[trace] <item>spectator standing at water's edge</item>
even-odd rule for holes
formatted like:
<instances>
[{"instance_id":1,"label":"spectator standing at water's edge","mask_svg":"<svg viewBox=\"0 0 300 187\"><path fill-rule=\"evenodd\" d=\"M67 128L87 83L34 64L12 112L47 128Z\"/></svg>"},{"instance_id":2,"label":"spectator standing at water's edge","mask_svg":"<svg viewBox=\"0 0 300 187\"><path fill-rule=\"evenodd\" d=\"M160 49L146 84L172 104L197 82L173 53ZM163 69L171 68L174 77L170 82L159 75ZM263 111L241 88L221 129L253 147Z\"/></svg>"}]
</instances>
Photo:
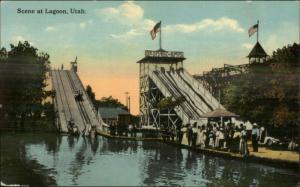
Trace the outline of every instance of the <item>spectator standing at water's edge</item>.
<instances>
[{"instance_id":1,"label":"spectator standing at water's edge","mask_svg":"<svg viewBox=\"0 0 300 187\"><path fill-rule=\"evenodd\" d=\"M209 127L210 129L210 124L208 123L205 128L205 136L206 134L205 139L205 147L209 147L209 134L210 130Z\"/></svg>"},{"instance_id":2,"label":"spectator standing at water's edge","mask_svg":"<svg viewBox=\"0 0 300 187\"><path fill-rule=\"evenodd\" d=\"M182 141L183 135L182 128L182 124L179 124L177 127L176 132L177 130L177 139L178 143L181 143Z\"/></svg>"},{"instance_id":3,"label":"spectator standing at water's edge","mask_svg":"<svg viewBox=\"0 0 300 187\"><path fill-rule=\"evenodd\" d=\"M237 152L235 153L239 152L239 146L241 135L241 133L239 127L236 126L234 132L232 141L232 145L231 150L233 152Z\"/></svg>"},{"instance_id":4,"label":"spectator standing at water's edge","mask_svg":"<svg viewBox=\"0 0 300 187\"><path fill-rule=\"evenodd\" d=\"M229 129L230 131L229 127L230 123L228 123L224 128L224 134L223 132L224 136L224 149L226 149L227 151L228 147L229 133Z\"/></svg>"},{"instance_id":5,"label":"spectator standing at water's edge","mask_svg":"<svg viewBox=\"0 0 300 187\"><path fill-rule=\"evenodd\" d=\"M266 131L264 127L262 126L259 131L259 140L262 144L264 142L266 135Z\"/></svg>"},{"instance_id":6,"label":"spectator standing at water's edge","mask_svg":"<svg viewBox=\"0 0 300 187\"><path fill-rule=\"evenodd\" d=\"M189 124L184 125L181 129L182 135L182 141L179 143L183 143L188 142L188 128L187 128Z\"/></svg>"},{"instance_id":7,"label":"spectator standing at water's edge","mask_svg":"<svg viewBox=\"0 0 300 187\"><path fill-rule=\"evenodd\" d=\"M258 144L259 134L259 130L256 124L254 124L253 127L251 135L252 140L253 152L258 152Z\"/></svg>"},{"instance_id":8,"label":"spectator standing at water's edge","mask_svg":"<svg viewBox=\"0 0 300 187\"><path fill-rule=\"evenodd\" d=\"M197 131L197 137L196 142L196 146L200 146L201 142L202 134L202 130L200 126L198 126Z\"/></svg>"},{"instance_id":9,"label":"spectator standing at water's edge","mask_svg":"<svg viewBox=\"0 0 300 187\"><path fill-rule=\"evenodd\" d=\"M187 134L188 144L190 147L192 145L193 135L193 129L191 124L188 124Z\"/></svg>"},{"instance_id":10,"label":"spectator standing at water's edge","mask_svg":"<svg viewBox=\"0 0 300 187\"><path fill-rule=\"evenodd\" d=\"M243 125L241 133L240 146L240 155L241 153L244 157L245 156L247 155L249 151L248 152L247 139L247 133L245 125L244 127Z\"/></svg>"},{"instance_id":11,"label":"spectator standing at water's edge","mask_svg":"<svg viewBox=\"0 0 300 187\"><path fill-rule=\"evenodd\" d=\"M204 125L202 125L201 136L201 142L200 146L201 148L205 148L207 145L207 131Z\"/></svg>"},{"instance_id":12,"label":"spectator standing at water's edge","mask_svg":"<svg viewBox=\"0 0 300 187\"><path fill-rule=\"evenodd\" d=\"M213 147L218 148L219 148L220 144L219 146L219 142L220 138L219 140L220 132L219 127L216 128L215 137L216 137L215 140L215 146Z\"/></svg>"},{"instance_id":13,"label":"spectator standing at water's edge","mask_svg":"<svg viewBox=\"0 0 300 187\"><path fill-rule=\"evenodd\" d=\"M220 128L219 137L219 145L221 149L224 149L225 147L224 133L224 129L222 128Z\"/></svg>"},{"instance_id":14,"label":"spectator standing at water's edge","mask_svg":"<svg viewBox=\"0 0 300 187\"><path fill-rule=\"evenodd\" d=\"M249 121L245 123L247 135L247 136L248 141L251 137L251 135L253 126Z\"/></svg>"},{"instance_id":15,"label":"spectator standing at water's edge","mask_svg":"<svg viewBox=\"0 0 300 187\"><path fill-rule=\"evenodd\" d=\"M213 128L209 128L208 134L209 140L209 146L210 148L214 148L214 133L212 129Z\"/></svg>"},{"instance_id":16,"label":"spectator standing at water's edge","mask_svg":"<svg viewBox=\"0 0 300 187\"><path fill-rule=\"evenodd\" d=\"M196 121L193 125L192 132L192 146L196 146L197 134L197 123Z\"/></svg>"}]
</instances>

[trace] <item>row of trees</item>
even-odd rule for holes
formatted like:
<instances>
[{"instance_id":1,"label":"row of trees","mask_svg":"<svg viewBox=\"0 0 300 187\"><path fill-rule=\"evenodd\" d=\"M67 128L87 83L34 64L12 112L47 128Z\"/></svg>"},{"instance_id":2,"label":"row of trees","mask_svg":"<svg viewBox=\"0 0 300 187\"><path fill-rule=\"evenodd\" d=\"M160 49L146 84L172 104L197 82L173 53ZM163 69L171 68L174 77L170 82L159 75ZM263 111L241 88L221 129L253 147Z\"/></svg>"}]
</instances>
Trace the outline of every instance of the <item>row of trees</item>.
<instances>
[{"instance_id":1,"label":"row of trees","mask_svg":"<svg viewBox=\"0 0 300 187\"><path fill-rule=\"evenodd\" d=\"M123 109L128 110L128 108L124 105L117 99L116 99L111 96L107 97L103 97L99 100L98 101L95 97L95 93L93 91L91 86L87 84L86 91L89 97L97 110L98 107L119 107Z\"/></svg>"},{"instance_id":2,"label":"row of trees","mask_svg":"<svg viewBox=\"0 0 300 187\"><path fill-rule=\"evenodd\" d=\"M224 104L226 108L240 115L245 120L251 121L267 127L271 131L278 134L285 135L283 132L295 134L299 128L299 97L300 55L300 45L295 43L293 45L289 45L273 52L272 56L265 63L256 63L250 64L248 73L241 76L241 78L235 81L224 90ZM275 132L277 128L279 130Z\"/></svg>"},{"instance_id":3,"label":"row of trees","mask_svg":"<svg viewBox=\"0 0 300 187\"><path fill-rule=\"evenodd\" d=\"M11 44L10 47L11 48L8 52L4 47L0 51L0 117L1 127L3 128L11 127L24 129L24 124L32 124L39 119L46 118L50 121L53 121L52 116L53 118L53 105L49 102L45 102L47 98L54 94L50 91L46 91L47 83L47 79L49 78L50 62L48 53L39 52L38 49L30 45L26 40L24 43L20 42L16 45ZM40 121L45 121L44 119Z\"/></svg>"}]
</instances>

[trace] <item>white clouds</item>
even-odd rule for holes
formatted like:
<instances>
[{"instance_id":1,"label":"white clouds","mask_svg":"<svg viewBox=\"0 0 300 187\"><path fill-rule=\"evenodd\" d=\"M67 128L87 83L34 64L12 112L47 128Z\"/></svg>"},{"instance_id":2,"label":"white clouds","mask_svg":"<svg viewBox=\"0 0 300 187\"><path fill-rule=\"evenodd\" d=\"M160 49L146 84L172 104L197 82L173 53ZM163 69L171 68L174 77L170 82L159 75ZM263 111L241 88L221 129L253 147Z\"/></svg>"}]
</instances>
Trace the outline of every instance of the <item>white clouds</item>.
<instances>
[{"instance_id":1,"label":"white clouds","mask_svg":"<svg viewBox=\"0 0 300 187\"><path fill-rule=\"evenodd\" d=\"M130 38L136 36L142 35L145 34L141 32L137 29L132 29L130 30L124 34L118 34L120 35L115 34L111 34L112 39L113 38L118 38L116 39L123 38L123 39Z\"/></svg>"},{"instance_id":2,"label":"white clouds","mask_svg":"<svg viewBox=\"0 0 300 187\"><path fill-rule=\"evenodd\" d=\"M152 20L148 19L144 19L137 23L136 24L136 28L131 29L125 33L123 34L111 34L112 39L113 38L120 39L125 39L123 40L134 38L132 37L142 36L149 33L149 32L155 24L156 23Z\"/></svg>"},{"instance_id":3,"label":"white clouds","mask_svg":"<svg viewBox=\"0 0 300 187\"><path fill-rule=\"evenodd\" d=\"M119 13L119 10L115 8L109 7L108 8L104 8L104 9L97 10L100 15L101 13L104 17L106 21L107 21L112 18L116 15L120 14Z\"/></svg>"},{"instance_id":4,"label":"white clouds","mask_svg":"<svg viewBox=\"0 0 300 187\"><path fill-rule=\"evenodd\" d=\"M92 25L93 24L93 20L87 20L89 21L81 22L80 22L79 26L81 29L85 29L88 25Z\"/></svg>"},{"instance_id":5,"label":"white clouds","mask_svg":"<svg viewBox=\"0 0 300 187\"><path fill-rule=\"evenodd\" d=\"M24 38L24 37L20 35L15 35L17 36L13 36L11 39L11 42L15 44L18 44L16 43L21 42L28 41L30 45L34 45L34 43L30 41L29 40Z\"/></svg>"},{"instance_id":6,"label":"white clouds","mask_svg":"<svg viewBox=\"0 0 300 187\"><path fill-rule=\"evenodd\" d=\"M253 48L253 44L247 43L243 43L242 46L244 48L249 49Z\"/></svg>"},{"instance_id":7,"label":"white clouds","mask_svg":"<svg viewBox=\"0 0 300 187\"><path fill-rule=\"evenodd\" d=\"M49 26L45 29L45 31L50 32L56 31L57 29L55 27Z\"/></svg>"},{"instance_id":8,"label":"white clouds","mask_svg":"<svg viewBox=\"0 0 300 187\"><path fill-rule=\"evenodd\" d=\"M198 22L196 22L192 24L181 24L169 25L164 28L164 32L169 33L177 32L186 33L190 33L197 32L205 30L212 31L219 31L228 30L239 33L244 32L244 29L241 27L240 26L237 20L231 19L226 17L222 17L216 20L210 19L204 19Z\"/></svg>"},{"instance_id":9,"label":"white clouds","mask_svg":"<svg viewBox=\"0 0 300 187\"><path fill-rule=\"evenodd\" d=\"M155 24L156 22L150 19L144 18L144 11L142 7L138 5L133 2L125 2L117 7L109 7L101 9L96 10L99 15L106 22L118 23L129 27L129 29L127 32L119 34L111 34L111 38L118 38L127 39L138 36L141 36L149 33L149 32ZM186 34L198 32L202 31L215 32L219 32L228 31L238 33L244 32L244 29L242 28L237 20L226 17L222 17L218 19L213 19L207 18L191 24L187 24L181 23L179 24L167 25L163 28L163 32L167 34L174 33L182 33Z\"/></svg>"},{"instance_id":10,"label":"white clouds","mask_svg":"<svg viewBox=\"0 0 300 187\"><path fill-rule=\"evenodd\" d=\"M105 21L114 21L116 20L122 23L134 22L143 19L144 12L143 8L133 2L129 1L131 2L125 2L116 8L110 7L96 10L102 16Z\"/></svg>"},{"instance_id":11,"label":"white clouds","mask_svg":"<svg viewBox=\"0 0 300 187\"><path fill-rule=\"evenodd\" d=\"M156 23L156 22L150 19L144 19L142 23L142 24L144 27L146 29L150 31L150 29L152 29Z\"/></svg>"},{"instance_id":12,"label":"white clouds","mask_svg":"<svg viewBox=\"0 0 300 187\"><path fill-rule=\"evenodd\" d=\"M62 24L58 25L54 26L56 27L52 26L47 26L45 29L46 32L52 32L60 30L64 30L65 31L66 24ZM89 26L93 24L93 20L89 20L87 21L83 21L79 23L80 24L76 26L76 24L79 24L77 23L73 23L75 24L74 26L78 27L79 25L79 28L84 29L85 29Z\"/></svg>"},{"instance_id":13,"label":"white clouds","mask_svg":"<svg viewBox=\"0 0 300 187\"><path fill-rule=\"evenodd\" d=\"M141 36L142 36L149 33L150 29L156 24L153 20L144 18L144 11L142 7L130 1L131 2L125 2L123 3L119 6L115 8L113 7L109 7L98 10L96 10L103 20L107 22L117 23L123 25L125 25L129 29L127 32L119 34L113 34L109 35L113 38L126 40L134 37Z\"/></svg>"},{"instance_id":14,"label":"white clouds","mask_svg":"<svg viewBox=\"0 0 300 187\"><path fill-rule=\"evenodd\" d=\"M119 8L120 14L128 18L129 19L135 20L138 19L142 19L143 17L144 11L141 7L137 5L133 2L125 2L127 3L123 3Z\"/></svg>"}]
</instances>

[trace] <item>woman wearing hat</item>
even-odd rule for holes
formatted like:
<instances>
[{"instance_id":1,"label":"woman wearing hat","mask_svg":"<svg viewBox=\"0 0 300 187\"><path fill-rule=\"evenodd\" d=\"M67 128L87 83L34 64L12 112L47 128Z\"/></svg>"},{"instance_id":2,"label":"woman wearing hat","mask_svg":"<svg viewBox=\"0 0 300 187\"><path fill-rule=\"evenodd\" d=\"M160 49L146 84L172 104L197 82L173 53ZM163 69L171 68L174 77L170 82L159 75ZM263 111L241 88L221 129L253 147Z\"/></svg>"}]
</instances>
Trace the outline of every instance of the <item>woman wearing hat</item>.
<instances>
[{"instance_id":1,"label":"woman wearing hat","mask_svg":"<svg viewBox=\"0 0 300 187\"><path fill-rule=\"evenodd\" d=\"M251 135L252 140L253 152L258 152L258 144L259 134L259 130L256 124L254 124L253 127Z\"/></svg>"}]
</instances>

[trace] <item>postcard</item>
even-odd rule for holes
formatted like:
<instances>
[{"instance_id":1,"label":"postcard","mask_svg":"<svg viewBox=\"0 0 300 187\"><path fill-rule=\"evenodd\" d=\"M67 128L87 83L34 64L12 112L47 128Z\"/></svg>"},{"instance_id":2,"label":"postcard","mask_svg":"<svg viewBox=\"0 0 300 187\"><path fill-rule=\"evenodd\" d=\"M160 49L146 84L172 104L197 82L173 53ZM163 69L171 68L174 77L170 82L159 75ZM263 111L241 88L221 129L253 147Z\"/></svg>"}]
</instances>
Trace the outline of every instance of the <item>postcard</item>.
<instances>
[{"instance_id":1,"label":"postcard","mask_svg":"<svg viewBox=\"0 0 300 187\"><path fill-rule=\"evenodd\" d=\"M1 186L218 186L299 186L299 154L300 148L299 103L300 55L299 32L299 1L131 1L26 1L0 0L0 111L1 155L0 178Z\"/></svg>"}]
</instances>

